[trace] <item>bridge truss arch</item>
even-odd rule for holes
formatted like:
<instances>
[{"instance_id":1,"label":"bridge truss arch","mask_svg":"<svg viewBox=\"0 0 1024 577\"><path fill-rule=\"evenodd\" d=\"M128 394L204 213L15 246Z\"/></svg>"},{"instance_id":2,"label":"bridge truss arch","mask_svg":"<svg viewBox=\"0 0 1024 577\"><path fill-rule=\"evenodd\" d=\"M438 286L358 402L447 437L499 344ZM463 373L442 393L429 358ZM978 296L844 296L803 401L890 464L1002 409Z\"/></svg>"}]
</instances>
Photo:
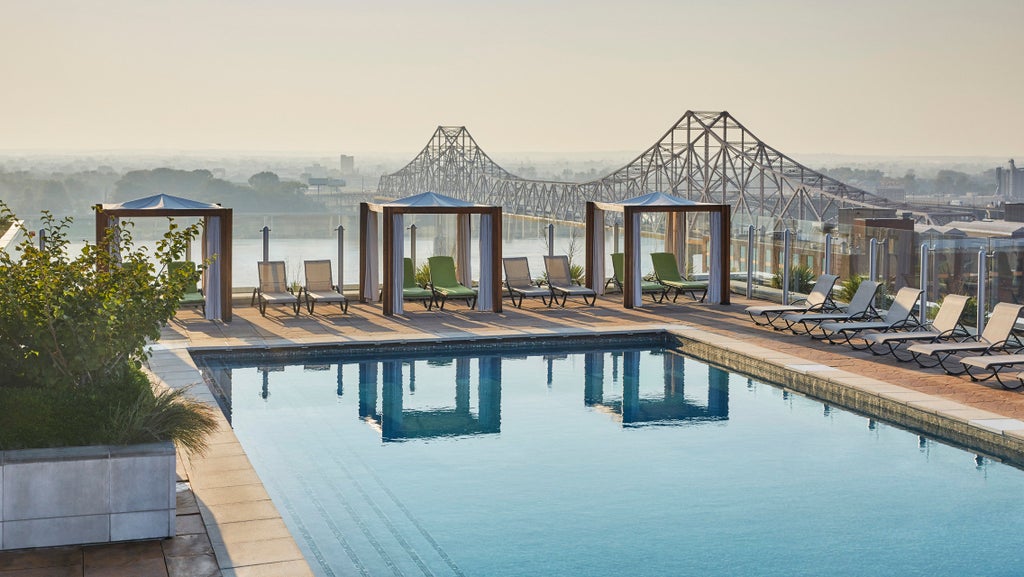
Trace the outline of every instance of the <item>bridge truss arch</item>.
<instances>
[{"instance_id":1,"label":"bridge truss arch","mask_svg":"<svg viewBox=\"0 0 1024 577\"><path fill-rule=\"evenodd\" d=\"M601 178L583 183L525 179L512 174L493 161L479 146L464 126L439 126L427 144L413 160L397 172L380 177L378 195L397 198L429 190L476 203L500 205L506 213L582 222L586 201L614 202L657 191L696 201L732 205L734 221L755 221L760 218L837 223L839 208L885 208L912 213L920 222L932 223L929 215L907 204L899 204L814 171L763 142L727 112L688 111L659 140L625 166Z\"/></svg>"}]
</instances>

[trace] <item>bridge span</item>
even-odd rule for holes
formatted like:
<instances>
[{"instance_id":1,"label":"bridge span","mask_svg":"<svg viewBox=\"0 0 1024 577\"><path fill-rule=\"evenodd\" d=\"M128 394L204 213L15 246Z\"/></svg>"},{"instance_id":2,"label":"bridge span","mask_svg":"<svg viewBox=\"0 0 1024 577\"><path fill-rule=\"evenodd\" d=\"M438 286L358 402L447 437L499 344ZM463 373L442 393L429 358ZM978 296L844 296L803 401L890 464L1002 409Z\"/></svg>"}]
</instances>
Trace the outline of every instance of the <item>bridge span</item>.
<instances>
[{"instance_id":1,"label":"bridge span","mask_svg":"<svg viewBox=\"0 0 1024 577\"><path fill-rule=\"evenodd\" d=\"M885 208L911 214L920 222L934 224L927 210L892 201L818 173L763 142L727 112L688 111L660 139L625 166L601 178L581 183L526 179L513 175L491 159L463 126L439 126L421 152L401 170L381 177L377 194L395 199L429 190L476 203L500 205L506 213L582 222L586 200L613 202L657 191L700 202L731 204L734 220L751 221L765 217L787 220L837 223L839 208Z\"/></svg>"}]
</instances>

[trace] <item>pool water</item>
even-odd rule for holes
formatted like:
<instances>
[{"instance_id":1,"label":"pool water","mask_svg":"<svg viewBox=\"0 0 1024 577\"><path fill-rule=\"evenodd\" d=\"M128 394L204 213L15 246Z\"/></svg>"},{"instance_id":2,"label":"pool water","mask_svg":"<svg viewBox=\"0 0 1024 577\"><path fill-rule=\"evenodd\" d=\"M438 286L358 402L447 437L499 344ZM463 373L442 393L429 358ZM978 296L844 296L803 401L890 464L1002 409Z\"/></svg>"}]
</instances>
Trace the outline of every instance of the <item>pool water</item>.
<instances>
[{"instance_id":1,"label":"pool water","mask_svg":"<svg viewBox=\"0 0 1024 577\"><path fill-rule=\"evenodd\" d=\"M226 397L225 408L240 441L317 575L597 576L626 575L1021 575L1024 558L1024 473L1017 469L699 362L666 348L622 348L597 352L505 350L469 357L363 358L319 355L280 363L199 359Z\"/></svg>"}]
</instances>

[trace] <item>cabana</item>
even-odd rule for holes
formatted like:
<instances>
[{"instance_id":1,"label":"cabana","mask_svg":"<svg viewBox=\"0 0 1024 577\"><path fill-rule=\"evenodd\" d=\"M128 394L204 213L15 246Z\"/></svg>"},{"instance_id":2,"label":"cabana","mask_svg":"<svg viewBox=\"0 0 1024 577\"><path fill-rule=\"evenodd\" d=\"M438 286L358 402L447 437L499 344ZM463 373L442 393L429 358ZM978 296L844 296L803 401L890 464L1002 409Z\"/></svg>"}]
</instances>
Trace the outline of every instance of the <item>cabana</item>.
<instances>
[{"instance_id":1,"label":"cabana","mask_svg":"<svg viewBox=\"0 0 1024 577\"><path fill-rule=\"evenodd\" d=\"M708 212L710 219L711 252L707 301L714 304L729 304L730 205L701 203L657 192L614 203L588 201L586 207L586 283L601 295L604 289L605 253L605 211L615 211L624 213L624 234L625 238L623 300L625 308L642 307L640 256L640 214L646 212L665 212L668 218L665 247L666 252L673 252L681 261L686 240L686 216L693 212ZM685 262L680 262L680 269L686 271Z\"/></svg>"},{"instance_id":2,"label":"cabana","mask_svg":"<svg viewBox=\"0 0 1024 577\"><path fill-rule=\"evenodd\" d=\"M96 217L96 246L103 246L106 242L107 230L118 226L119 219L130 217L203 217L204 225L202 235L203 261L214 258L213 265L205 270L203 277L203 287L206 300L205 318L222 320L229 323L232 319L231 298L232 294L231 267L232 209L215 204L195 201L162 194L117 204L98 204L94 206Z\"/></svg>"},{"instance_id":3,"label":"cabana","mask_svg":"<svg viewBox=\"0 0 1024 577\"><path fill-rule=\"evenodd\" d=\"M403 314L404 214L457 214L456 262L459 282L468 287L472 287L472 266L470 260L470 219L472 214L480 214L479 248L480 268L477 309L483 311L502 312L501 255L501 207L479 205L430 192L426 192L384 204L360 203L360 302L376 301L379 292L385 315ZM383 243L383 258L381 262L378 244L378 229ZM378 261L383 265L382 285L379 280Z\"/></svg>"}]
</instances>

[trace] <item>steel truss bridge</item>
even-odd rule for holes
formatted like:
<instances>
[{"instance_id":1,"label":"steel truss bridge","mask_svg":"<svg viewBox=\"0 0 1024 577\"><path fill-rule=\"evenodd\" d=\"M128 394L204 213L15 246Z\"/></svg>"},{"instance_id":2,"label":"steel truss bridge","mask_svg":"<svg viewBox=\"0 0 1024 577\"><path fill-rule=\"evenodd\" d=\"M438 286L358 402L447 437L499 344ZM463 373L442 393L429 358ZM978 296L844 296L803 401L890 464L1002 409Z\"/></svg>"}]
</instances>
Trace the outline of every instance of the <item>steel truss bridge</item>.
<instances>
[{"instance_id":1,"label":"steel truss bridge","mask_svg":"<svg viewBox=\"0 0 1024 577\"><path fill-rule=\"evenodd\" d=\"M751 221L766 218L837 223L839 208L883 208L912 213L918 221L931 224L934 220L925 210L894 202L813 171L763 142L727 112L688 112L656 142L627 165L597 180L581 183L525 179L508 172L486 155L464 126L439 126L427 144L413 160L397 172L380 177L378 195L395 199L429 190L480 204L500 205L506 213L582 222L586 201L615 202L657 190L699 202L731 204L734 220Z\"/></svg>"}]
</instances>

